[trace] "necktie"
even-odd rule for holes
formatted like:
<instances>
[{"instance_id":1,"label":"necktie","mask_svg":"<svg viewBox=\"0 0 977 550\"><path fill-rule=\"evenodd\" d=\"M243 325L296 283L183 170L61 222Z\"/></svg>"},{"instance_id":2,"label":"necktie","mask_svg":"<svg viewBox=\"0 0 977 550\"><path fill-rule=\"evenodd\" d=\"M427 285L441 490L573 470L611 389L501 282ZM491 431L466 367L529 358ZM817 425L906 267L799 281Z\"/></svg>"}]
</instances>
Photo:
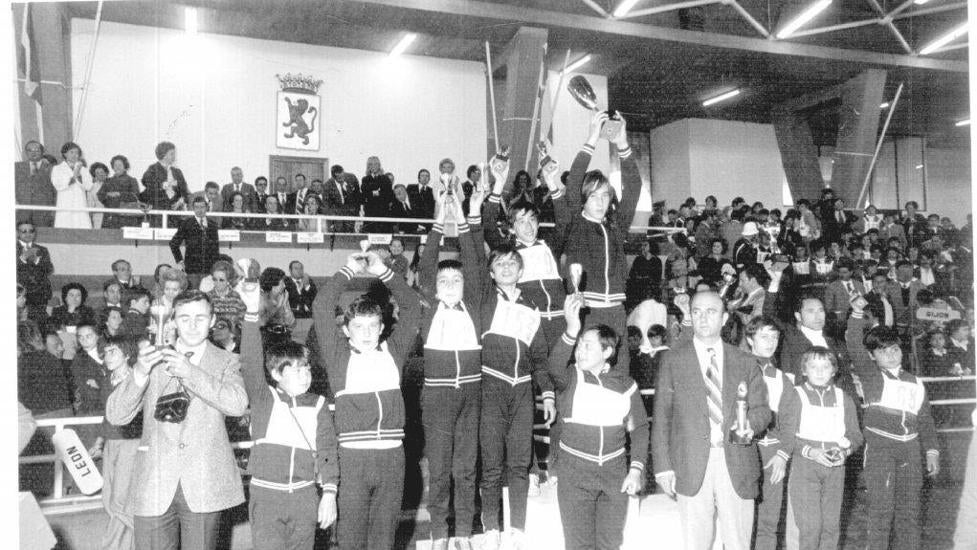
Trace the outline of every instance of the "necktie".
<instances>
[{"instance_id":1,"label":"necktie","mask_svg":"<svg viewBox=\"0 0 977 550\"><path fill-rule=\"evenodd\" d=\"M201 227L201 228L206 229L206 222L205 218L198 218L198 221Z\"/></svg>"},{"instance_id":2,"label":"necktie","mask_svg":"<svg viewBox=\"0 0 977 550\"><path fill-rule=\"evenodd\" d=\"M241 184L235 184L235 192L240 192L241 188Z\"/></svg>"},{"instance_id":3,"label":"necktie","mask_svg":"<svg viewBox=\"0 0 977 550\"><path fill-rule=\"evenodd\" d=\"M705 380L707 391L707 401L709 417L712 422L720 426L723 424L721 381L719 377L719 372L716 354L714 348L708 348L709 360Z\"/></svg>"},{"instance_id":4,"label":"necktie","mask_svg":"<svg viewBox=\"0 0 977 550\"><path fill-rule=\"evenodd\" d=\"M36 175L37 171L37 163L35 162L31 162L31 175Z\"/></svg>"}]
</instances>

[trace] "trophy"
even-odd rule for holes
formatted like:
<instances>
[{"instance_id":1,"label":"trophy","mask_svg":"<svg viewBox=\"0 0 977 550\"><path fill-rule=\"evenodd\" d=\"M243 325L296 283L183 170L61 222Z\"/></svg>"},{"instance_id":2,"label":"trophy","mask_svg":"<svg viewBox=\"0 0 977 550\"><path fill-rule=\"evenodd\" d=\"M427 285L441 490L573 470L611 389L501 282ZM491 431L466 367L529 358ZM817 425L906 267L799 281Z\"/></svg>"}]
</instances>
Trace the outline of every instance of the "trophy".
<instances>
[{"instance_id":1,"label":"trophy","mask_svg":"<svg viewBox=\"0 0 977 550\"><path fill-rule=\"evenodd\" d=\"M602 110L598 107L596 94L591 86L585 77L581 75L575 75L570 80L567 86L569 94L579 103L584 107L595 112ZM601 129L601 137L610 140L617 136L622 126L622 122L613 111L607 111L610 118L606 121Z\"/></svg>"},{"instance_id":2,"label":"trophy","mask_svg":"<svg viewBox=\"0 0 977 550\"><path fill-rule=\"evenodd\" d=\"M570 266L570 273L571 283L573 287L573 293L575 294L579 292L579 287L582 277L582 265L578 263L572 263Z\"/></svg>"},{"instance_id":3,"label":"trophy","mask_svg":"<svg viewBox=\"0 0 977 550\"><path fill-rule=\"evenodd\" d=\"M736 418L735 423L731 426L729 436L729 443L736 445L747 445L751 444L753 439L752 434L746 435L742 435L736 432L748 429L748 422L747 415L748 407L747 398L748 390L745 382L740 382L737 388L736 411Z\"/></svg>"}]
</instances>

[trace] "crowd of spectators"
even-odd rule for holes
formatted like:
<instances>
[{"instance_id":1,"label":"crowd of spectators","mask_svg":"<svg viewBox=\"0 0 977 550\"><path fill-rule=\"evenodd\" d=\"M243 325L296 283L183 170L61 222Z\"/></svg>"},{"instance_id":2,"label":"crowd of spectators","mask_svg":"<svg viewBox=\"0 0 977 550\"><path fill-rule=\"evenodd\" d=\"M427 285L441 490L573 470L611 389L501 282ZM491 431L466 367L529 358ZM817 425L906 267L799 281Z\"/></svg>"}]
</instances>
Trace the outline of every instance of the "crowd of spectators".
<instances>
[{"instance_id":1,"label":"crowd of spectators","mask_svg":"<svg viewBox=\"0 0 977 550\"><path fill-rule=\"evenodd\" d=\"M340 233L363 232L406 234L425 233L431 225L404 220L428 220L434 216L434 187L429 169L419 169L414 183L396 183L394 174L384 171L378 157L370 156L361 179L337 164L330 167L326 181L297 173L290 179L279 175L269 188L269 178L259 175L252 183L246 182L241 167L230 169L230 181L222 185L213 181L204 182L202 191L192 193L183 173L176 165L176 146L168 142L159 143L155 152L158 162L147 167L140 181L129 174L130 164L126 155L115 155L108 164L94 161L89 167L78 144L68 142L61 148L61 161L46 152L40 143L32 141L25 145L26 161L16 162L15 179L17 204L25 206L57 206L59 212L18 210L18 220L31 220L37 226L85 229L136 226L146 223L159 228L162 216L145 214L148 210L191 211L195 197L202 197L210 213L235 213L243 216L222 216L217 219L218 228L258 231L336 232ZM447 158L439 163L436 183L463 197L464 211L467 215L469 197L483 176L480 165L469 165L464 181L457 173L454 162ZM543 221L553 222L552 203L548 189L538 181L533 185L528 172L520 171L505 193L508 203L519 197L533 202L541 209ZM348 220L327 222L320 225L317 220L284 217L293 215L393 218L401 221L384 222ZM71 211L72 207L138 210L145 212L120 214ZM282 217L251 217L246 214L278 214ZM170 217L169 227L178 227L180 218Z\"/></svg>"},{"instance_id":2,"label":"crowd of spectators","mask_svg":"<svg viewBox=\"0 0 977 550\"><path fill-rule=\"evenodd\" d=\"M434 234L439 241L446 217L455 212L462 236L471 225L492 249L493 299L505 302L503 273L495 271L499 258L523 255L518 267L539 274L551 268L562 293L567 292L567 311L578 312L582 306L612 334L628 326L618 363L641 389L655 389L673 348L700 335L689 296L715 294L729 316L721 328L722 341L747 353L757 353L753 341L766 321L773 318L777 338L775 364L793 380L804 380L812 347L831 355L836 384L850 399L868 402L863 384L882 365L875 366L877 348L866 335L893 328L907 369L932 378L974 374L972 217L961 227L935 213L923 216L912 200L900 211L880 211L871 204L860 213L826 187L818 200L800 199L792 209L769 208L737 198L722 208L713 195L701 203L690 197L678 209L656 203L648 234L627 239L636 253L625 283L623 273L613 273L613 260L624 262L623 243L611 242L628 237L612 216L633 211L635 182L625 181L624 197L619 199L597 171L583 173L594 147L588 140L575 164L577 172L554 173L556 164L541 167L536 177L520 170L510 182L507 169L470 165L462 182L451 159L442 159L433 185L430 172L420 169L416 184L396 184L377 157L370 157L361 179L333 165L329 179L307 181L298 173L291 183L279 176L269 191L267 178L246 183L241 168L232 168L230 183L209 182L194 195L176 164L176 147L164 141L140 181L128 175L129 162L123 155L86 168L79 145L68 143L61 148L62 161L47 157L38 142L27 143L26 161L16 164L17 204L59 206L57 213L20 210L17 224L18 399L36 418L104 414L109 400L137 394L129 382L152 344L188 349L187 329L173 312L196 302L208 302L214 318L205 339L231 357L256 350L249 339L260 326L261 352L284 353L278 345L307 344L308 350L287 352L312 361L313 379L336 367L315 363L337 350L319 349L323 315L315 311L319 288L299 261L263 268L254 258L234 258L221 251L216 229L316 231L317 224L284 218L213 217L214 212L413 218L418 222L330 220L324 231ZM35 239L37 226L109 229L146 221L159 226L158 216L72 212L71 207L187 210L194 214L169 220L178 229L170 244L173 264L158 264L151 280L142 280L124 258L111 264L111 275L97 289L69 281L52 305L51 277L57 267L48 250ZM461 270L461 264L439 264L437 289L424 285L422 256L437 259L420 244L410 259L400 238L355 257L332 279L372 274L398 293L402 280L430 318L447 301L441 293L441 272ZM134 457L134 450L122 451L107 442L138 439L143 420L135 417L135 402L100 428L80 433L94 455L114 464L118 483L119 456ZM566 321L543 344L542 364L560 348L558 391L578 391L564 370L572 340L561 331L571 326L583 339L590 330ZM549 264L529 249L544 242L536 239L539 221L556 220L557 232L552 240L565 239ZM547 292L545 306L516 292L514 302L545 313L544 321L563 317L562 304ZM379 304L393 313L390 321L410 334L397 341L414 341L410 357L423 357L423 329L397 325L398 307L408 304ZM937 427L966 423L973 406L935 408ZM22 487L43 495L51 489L41 468L22 468ZM603 281L598 270L588 267L586 238L605 246ZM972 387L950 384L926 388L930 399L972 394ZM351 320L364 313L328 310L354 346ZM106 497L106 508L123 525L129 504ZM665 492L675 492L675 472L654 470ZM651 476L650 457L633 457L631 469ZM242 409L240 395L222 404L225 416L236 416ZM532 385L545 400L554 398L535 371ZM632 163L626 137L615 143L623 163ZM194 497L185 485L172 502L191 506ZM165 356L175 369L192 369L182 358ZM584 286L568 264L585 264ZM624 482L630 494L640 485L630 472ZM486 319L492 331L506 331L492 321L499 310L493 309ZM387 352L376 340L361 352ZM126 528L117 526L105 536L118 539ZM48 445L40 436L31 443L36 452ZM597 221L589 218L593 202L600 203ZM601 346L614 339L600 332ZM581 535L564 524L567 537ZM457 198L457 210L444 206ZM565 251L566 267L557 265ZM630 384L626 376L613 383Z\"/></svg>"}]
</instances>

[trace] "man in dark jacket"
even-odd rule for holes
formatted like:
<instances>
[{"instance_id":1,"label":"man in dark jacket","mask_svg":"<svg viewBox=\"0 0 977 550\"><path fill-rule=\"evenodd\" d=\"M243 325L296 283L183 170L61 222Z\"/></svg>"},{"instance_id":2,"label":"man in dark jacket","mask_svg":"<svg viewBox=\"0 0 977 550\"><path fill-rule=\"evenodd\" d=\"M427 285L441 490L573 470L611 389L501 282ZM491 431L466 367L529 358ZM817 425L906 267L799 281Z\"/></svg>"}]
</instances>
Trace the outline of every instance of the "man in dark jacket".
<instances>
[{"instance_id":1,"label":"man in dark jacket","mask_svg":"<svg viewBox=\"0 0 977 550\"><path fill-rule=\"evenodd\" d=\"M36 231L35 225L29 221L20 221L17 226L17 237L16 248L17 282L24 287L25 291L29 318L38 322L42 321L47 317L46 307L52 293L49 278L54 269L51 260L50 254L46 248L35 243Z\"/></svg>"},{"instance_id":2,"label":"man in dark jacket","mask_svg":"<svg viewBox=\"0 0 977 550\"><path fill-rule=\"evenodd\" d=\"M170 241L170 248L176 262L187 273L190 288L197 288L202 277L207 274L219 254L218 241L218 223L210 221L206 218L207 204L204 198L199 196L194 198L192 207L195 215L185 219L181 222L177 232ZM180 251L180 246L185 244L185 253Z\"/></svg>"},{"instance_id":3,"label":"man in dark jacket","mask_svg":"<svg viewBox=\"0 0 977 550\"><path fill-rule=\"evenodd\" d=\"M53 186L50 175L51 165L44 158L44 147L39 142L32 140L25 145L26 161L15 162L15 196L17 204L26 205L55 206L57 192ZM49 227L53 225L54 211L25 211L17 212L17 221L24 221L30 220L37 226Z\"/></svg>"},{"instance_id":4,"label":"man in dark jacket","mask_svg":"<svg viewBox=\"0 0 977 550\"><path fill-rule=\"evenodd\" d=\"M155 151L158 162L148 167L141 180L145 189L140 198L154 210L181 210L185 208L187 199L189 195L187 184L182 171L174 165L176 158L176 149L175 144L163 141L157 145ZM159 216L155 216L150 219L153 226L158 227L161 222ZM169 224L172 228L177 226L179 219L170 217Z\"/></svg>"}]
</instances>

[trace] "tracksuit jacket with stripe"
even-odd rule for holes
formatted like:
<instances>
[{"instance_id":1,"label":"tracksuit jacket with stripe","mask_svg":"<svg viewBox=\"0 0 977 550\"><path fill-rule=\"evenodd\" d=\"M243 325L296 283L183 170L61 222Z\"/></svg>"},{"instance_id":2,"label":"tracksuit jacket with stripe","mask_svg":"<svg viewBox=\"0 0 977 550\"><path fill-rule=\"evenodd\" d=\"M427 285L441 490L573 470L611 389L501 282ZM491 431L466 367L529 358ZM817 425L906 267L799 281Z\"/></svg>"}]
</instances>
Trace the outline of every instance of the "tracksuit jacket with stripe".
<instances>
[{"instance_id":1,"label":"tracksuit jacket with stripe","mask_svg":"<svg viewBox=\"0 0 977 550\"><path fill-rule=\"evenodd\" d=\"M334 423L339 443L363 441L401 441L404 437L405 409L401 388L378 388L374 391L364 391L359 387L355 393L346 391L348 368L352 354L359 352L351 347L348 338L337 325L334 312L337 300L354 274L344 266L328 282L314 303L314 324L322 358L326 368L330 387L335 397ZM385 283L399 307L398 319L392 333L378 348L391 356L400 376L414 341L420 313L420 305L416 293L408 287L405 280L388 269L379 279Z\"/></svg>"},{"instance_id":2,"label":"tracksuit jacket with stripe","mask_svg":"<svg viewBox=\"0 0 977 550\"><path fill-rule=\"evenodd\" d=\"M573 162L567 182L565 201L569 214L568 226L560 227L561 216L557 215L556 234L565 236L566 266L576 263L581 264L584 274L581 289L589 307L606 307L623 304L625 297L625 286L628 269L624 246L637 204L641 186L640 174L630 148L618 152L621 163L622 196L616 207L604 220L592 220L581 211L585 198L581 196L582 184L595 148L585 143ZM558 206L554 200L554 208Z\"/></svg>"},{"instance_id":3,"label":"tracksuit jacket with stripe","mask_svg":"<svg viewBox=\"0 0 977 550\"><path fill-rule=\"evenodd\" d=\"M294 397L266 383L261 336L256 317L246 315L242 327L241 372L249 398L251 414L251 434L255 444L251 451L248 468L252 476L251 484L270 489L289 492L319 483L325 492L336 493L339 477L337 445L332 416L323 397L307 392ZM314 430L310 424L297 428L298 418L306 418L311 411L315 411ZM317 468L319 473L319 480L314 476ZM307 449L311 445L315 445L315 451ZM273 418L277 414L282 418Z\"/></svg>"}]
</instances>

